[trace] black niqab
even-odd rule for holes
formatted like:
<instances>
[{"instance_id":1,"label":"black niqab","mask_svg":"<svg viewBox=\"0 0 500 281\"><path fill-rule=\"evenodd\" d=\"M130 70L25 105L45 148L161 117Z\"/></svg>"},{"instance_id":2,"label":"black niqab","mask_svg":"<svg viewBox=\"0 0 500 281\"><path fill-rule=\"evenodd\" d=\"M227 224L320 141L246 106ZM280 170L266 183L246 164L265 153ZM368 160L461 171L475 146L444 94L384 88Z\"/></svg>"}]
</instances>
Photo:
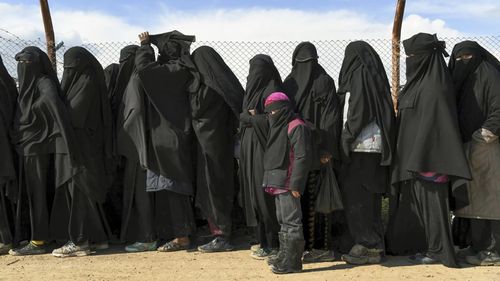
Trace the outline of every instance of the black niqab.
<instances>
[{"instance_id":1,"label":"black niqab","mask_svg":"<svg viewBox=\"0 0 500 281\"><path fill-rule=\"evenodd\" d=\"M443 56L445 46L443 41L439 41L435 35L420 33L402 42L407 56L407 83L401 93L398 104L399 114L399 127L394 167L392 175L392 184L415 178L415 173L432 172L449 176L454 188L460 186L464 183L463 179L469 180L471 176L464 152L459 131L457 116L455 93L451 76L445 64Z\"/></svg>"},{"instance_id":2,"label":"black niqab","mask_svg":"<svg viewBox=\"0 0 500 281\"><path fill-rule=\"evenodd\" d=\"M264 103L266 98L273 92L281 92L283 87L281 77L270 56L260 54L253 57L250 61L250 65L249 74L247 78L246 90L243 99L243 111L239 118L242 123L241 129L242 140L244 136L246 126L251 126L257 138L264 150L267 142L268 124L267 119L263 118L264 110ZM250 115L248 110L254 110L255 114L252 118L248 118ZM251 119L250 124L245 124L247 119Z\"/></svg>"},{"instance_id":3,"label":"black niqab","mask_svg":"<svg viewBox=\"0 0 500 281\"><path fill-rule=\"evenodd\" d=\"M108 98L111 99L111 94L112 96L115 87L118 74L119 70L119 64L115 63L113 63L104 68L105 81L108 92Z\"/></svg>"},{"instance_id":4,"label":"black niqab","mask_svg":"<svg viewBox=\"0 0 500 281\"><path fill-rule=\"evenodd\" d=\"M116 79L116 84L110 97L112 115L116 120L116 113L120 104L122 100L123 95L130 79L135 70L135 54L139 46L135 45L130 45L125 47L120 51L119 68Z\"/></svg>"},{"instance_id":5,"label":"black niqab","mask_svg":"<svg viewBox=\"0 0 500 281\"><path fill-rule=\"evenodd\" d=\"M197 69L200 74L201 83L212 89L220 95L231 109L237 118L241 112L244 90L237 78L218 53L212 48L208 46L201 46L192 52L192 59L195 64Z\"/></svg>"},{"instance_id":6,"label":"black niqab","mask_svg":"<svg viewBox=\"0 0 500 281\"><path fill-rule=\"evenodd\" d=\"M465 41L455 45L450 58L449 66L458 94L457 98L459 123L462 136L464 142L470 141L474 132L481 128L487 129L497 136L500 135L500 62L495 57L476 42L472 41ZM465 56L472 56L466 59Z\"/></svg>"},{"instance_id":7,"label":"black niqab","mask_svg":"<svg viewBox=\"0 0 500 281\"><path fill-rule=\"evenodd\" d=\"M391 164L394 144L395 140L395 117L389 84L383 64L379 56L373 48L367 43L363 41L356 41L351 43L346 47L345 56L339 76L339 87L338 92L343 102L345 99L345 93L350 92L349 103L349 109L347 119L342 134L342 149L345 156L349 157L352 144L364 128L374 120L380 129L382 134L382 151L381 166L388 166Z\"/></svg>"},{"instance_id":8,"label":"black niqab","mask_svg":"<svg viewBox=\"0 0 500 281\"><path fill-rule=\"evenodd\" d=\"M264 113L264 103L266 98L272 93L281 91L282 85L281 77L272 59L267 55L259 54L250 59L250 65L249 74L247 78L246 90L243 99L243 109L248 110L255 110L257 115Z\"/></svg>"},{"instance_id":9,"label":"black niqab","mask_svg":"<svg viewBox=\"0 0 500 281\"><path fill-rule=\"evenodd\" d=\"M81 165L81 153L69 119L69 115L61 99L60 90L56 74L52 67L47 55L39 48L30 46L25 48L15 57L18 62L19 95L12 136L12 140L21 155L59 154L61 161L57 161L54 169L56 174L55 179L56 188L61 186L79 172Z\"/></svg>"},{"instance_id":10,"label":"black niqab","mask_svg":"<svg viewBox=\"0 0 500 281\"><path fill-rule=\"evenodd\" d=\"M284 169L288 169L289 159L289 155L288 124L297 117L293 112L292 104L286 100L279 101L276 101L265 107L265 110L268 115L269 121L269 130L265 155L264 156L264 170ZM271 114L271 111L279 110L275 114Z\"/></svg>"},{"instance_id":11,"label":"black niqab","mask_svg":"<svg viewBox=\"0 0 500 281\"><path fill-rule=\"evenodd\" d=\"M296 110L306 122L312 123L319 132L312 135L319 136L320 140L314 140L319 147L313 149L320 154L330 154L336 159L340 159L340 155L338 145L342 128L342 109L336 91L334 81L318 63L318 56L315 46L309 42L302 42L296 48L293 53L292 60L293 67L291 72L285 80L283 84L284 91L290 98ZM316 164L320 161L314 161Z\"/></svg>"},{"instance_id":12,"label":"black niqab","mask_svg":"<svg viewBox=\"0 0 500 281\"><path fill-rule=\"evenodd\" d=\"M70 114L72 124L80 146L84 153L84 158L86 169L82 176L80 185L87 194L99 202L103 202L107 185L109 181L107 177L111 175L112 168L111 163L113 154L111 114L107 94L103 69L95 57L88 51L81 47L71 47L64 55L64 71L61 86Z\"/></svg>"}]
</instances>

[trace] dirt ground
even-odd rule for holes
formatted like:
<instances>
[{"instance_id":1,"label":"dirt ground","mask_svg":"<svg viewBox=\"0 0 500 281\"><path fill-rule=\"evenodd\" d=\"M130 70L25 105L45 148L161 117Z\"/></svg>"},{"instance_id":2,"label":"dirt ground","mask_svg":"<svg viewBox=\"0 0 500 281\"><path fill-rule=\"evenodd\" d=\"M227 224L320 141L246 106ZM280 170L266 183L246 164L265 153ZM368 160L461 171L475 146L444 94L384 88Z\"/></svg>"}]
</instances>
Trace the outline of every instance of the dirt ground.
<instances>
[{"instance_id":1,"label":"dirt ground","mask_svg":"<svg viewBox=\"0 0 500 281\"><path fill-rule=\"evenodd\" d=\"M440 265L422 266L411 265L404 257L388 257L382 265L376 265L353 267L341 262L335 262L312 264L305 265L303 273L279 276L272 274L264 261L255 260L249 257L250 250L242 250L225 253L204 254L196 251L169 253L152 252L132 254L123 253L120 247L115 246L108 250L103 251L87 257L61 259L46 255L27 257L0 256L0 280L115 280L230 280L365 280L472 280L476 281L485 280L500 280L500 267L467 267L459 269L450 269Z\"/></svg>"}]
</instances>

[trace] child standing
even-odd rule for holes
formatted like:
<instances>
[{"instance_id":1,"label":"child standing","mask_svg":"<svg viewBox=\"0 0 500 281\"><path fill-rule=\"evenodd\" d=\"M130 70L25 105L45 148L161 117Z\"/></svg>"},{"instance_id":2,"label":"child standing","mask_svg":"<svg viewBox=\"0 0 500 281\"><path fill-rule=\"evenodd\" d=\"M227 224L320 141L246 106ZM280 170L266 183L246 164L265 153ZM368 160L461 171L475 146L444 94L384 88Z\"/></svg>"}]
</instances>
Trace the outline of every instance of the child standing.
<instances>
[{"instance_id":1,"label":"child standing","mask_svg":"<svg viewBox=\"0 0 500 281\"><path fill-rule=\"evenodd\" d=\"M265 100L265 110L268 117L270 127L264 161L264 170L263 186L267 192L275 196L277 218L281 228L279 233L280 247L278 254L267 261L273 273L280 274L299 272L302 270L302 256L304 248L304 240L302 224L302 215L300 197L305 188L308 174L311 166L311 132L306 123L293 113L291 102L285 94L280 92L274 92Z\"/></svg>"}]
</instances>

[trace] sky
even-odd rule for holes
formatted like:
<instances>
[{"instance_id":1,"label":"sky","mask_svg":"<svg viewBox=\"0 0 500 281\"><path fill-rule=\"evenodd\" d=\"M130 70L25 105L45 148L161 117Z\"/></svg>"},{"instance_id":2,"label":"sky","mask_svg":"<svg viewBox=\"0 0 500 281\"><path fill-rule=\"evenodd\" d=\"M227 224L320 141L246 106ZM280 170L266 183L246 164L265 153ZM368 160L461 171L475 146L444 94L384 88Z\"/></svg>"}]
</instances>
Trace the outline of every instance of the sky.
<instances>
[{"instance_id":1,"label":"sky","mask_svg":"<svg viewBox=\"0 0 500 281\"><path fill-rule=\"evenodd\" d=\"M63 41L70 45L93 42L122 41L135 41L139 32L147 30L154 34L176 29L188 34L195 34L198 40L207 41L281 41L390 38L396 1L378 0L350 1L346 0L328 1L292 1L264 0L252 1L206 0L202 1L110 0L49 0L57 41ZM500 35L500 0L457 1L453 0L407 0L402 38L406 38L418 32L436 33L441 37L451 37L493 35ZM0 37L11 36L2 30L6 30L24 39L44 38L38 1L17 0L13 1L0 1Z\"/></svg>"}]
</instances>

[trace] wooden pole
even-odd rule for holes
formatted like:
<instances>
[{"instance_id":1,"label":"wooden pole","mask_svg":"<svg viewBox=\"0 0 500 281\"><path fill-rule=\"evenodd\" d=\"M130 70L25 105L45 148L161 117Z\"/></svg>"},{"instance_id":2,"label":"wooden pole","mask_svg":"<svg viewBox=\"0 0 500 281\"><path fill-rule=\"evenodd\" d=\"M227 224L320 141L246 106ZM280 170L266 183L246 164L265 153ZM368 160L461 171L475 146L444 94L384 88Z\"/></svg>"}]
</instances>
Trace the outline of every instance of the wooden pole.
<instances>
[{"instance_id":1,"label":"wooden pole","mask_svg":"<svg viewBox=\"0 0 500 281\"><path fill-rule=\"evenodd\" d=\"M406 0L397 0L395 17L394 20L392 35L392 89L392 95L395 111L397 107L397 101L399 93L400 81L400 53L401 35L401 31L404 13L405 4Z\"/></svg>"},{"instance_id":2,"label":"wooden pole","mask_svg":"<svg viewBox=\"0 0 500 281\"><path fill-rule=\"evenodd\" d=\"M55 51L55 39L52 21L49 7L48 2L48 0L40 0L40 4L43 21L45 31L47 48L47 53L50 60L52 64L53 69L57 72L56 56Z\"/></svg>"}]
</instances>

